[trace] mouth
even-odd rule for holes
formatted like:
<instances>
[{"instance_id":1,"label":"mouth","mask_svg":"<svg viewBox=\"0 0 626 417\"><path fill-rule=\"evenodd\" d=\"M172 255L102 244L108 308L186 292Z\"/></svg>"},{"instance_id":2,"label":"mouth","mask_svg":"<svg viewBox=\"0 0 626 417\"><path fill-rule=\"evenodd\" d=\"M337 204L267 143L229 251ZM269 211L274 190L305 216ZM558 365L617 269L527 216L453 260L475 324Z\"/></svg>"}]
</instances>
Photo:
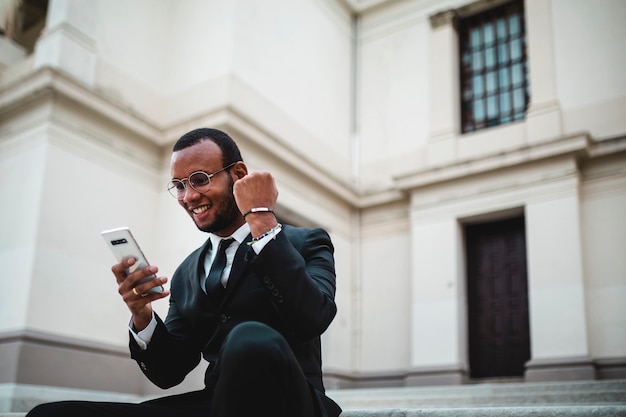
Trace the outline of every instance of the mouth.
<instances>
[{"instance_id":1,"label":"mouth","mask_svg":"<svg viewBox=\"0 0 626 417\"><path fill-rule=\"evenodd\" d=\"M202 206L191 208L188 210L195 215L200 215L208 211L210 207L207 205L202 205Z\"/></svg>"}]
</instances>

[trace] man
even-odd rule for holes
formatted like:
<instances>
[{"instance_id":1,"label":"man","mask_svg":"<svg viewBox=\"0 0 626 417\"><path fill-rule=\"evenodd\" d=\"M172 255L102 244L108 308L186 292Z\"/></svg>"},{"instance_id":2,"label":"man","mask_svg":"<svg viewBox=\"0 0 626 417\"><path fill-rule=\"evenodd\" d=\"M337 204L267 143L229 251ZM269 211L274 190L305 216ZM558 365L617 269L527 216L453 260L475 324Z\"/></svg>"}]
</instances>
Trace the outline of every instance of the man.
<instances>
[{"instance_id":1,"label":"man","mask_svg":"<svg viewBox=\"0 0 626 417\"><path fill-rule=\"evenodd\" d=\"M249 172L234 141L222 131L202 128L186 133L174 145L171 161L172 179L167 187L199 229L210 234L206 243L187 257L172 276L170 292L154 293L149 290L167 282L167 278L159 277L145 283L138 283L143 278L158 271L154 265L130 274L125 272L135 259L128 259L112 267L122 297L132 315L130 326L130 352L145 375L160 388L176 386L203 358L208 361L204 390L153 400L138 404L82 402L61 402L41 405L30 411L28 417L120 417L163 416L192 417L283 416L306 417L320 416L337 417L342 410L325 395L322 381L320 337L336 315L333 246L327 233L320 229L297 228L279 224L273 212L278 194L272 174L265 172ZM169 295L170 306L165 322L153 311L151 303Z\"/></svg>"}]
</instances>

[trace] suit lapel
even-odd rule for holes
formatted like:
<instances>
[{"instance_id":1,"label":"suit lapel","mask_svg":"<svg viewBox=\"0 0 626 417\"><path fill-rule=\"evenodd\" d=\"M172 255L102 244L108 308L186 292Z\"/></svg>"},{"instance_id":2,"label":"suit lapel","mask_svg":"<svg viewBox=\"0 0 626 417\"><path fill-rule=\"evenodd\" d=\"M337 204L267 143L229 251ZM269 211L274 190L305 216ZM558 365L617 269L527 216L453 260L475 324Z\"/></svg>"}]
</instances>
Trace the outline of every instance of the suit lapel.
<instances>
[{"instance_id":1,"label":"suit lapel","mask_svg":"<svg viewBox=\"0 0 626 417\"><path fill-rule=\"evenodd\" d=\"M208 252L212 248L211 240L207 239L200 252L196 260L195 270L196 272L196 277L193 281L193 285L194 291L200 291L200 293L204 293L201 286L201 281L206 277L206 273L204 267L205 259Z\"/></svg>"}]
</instances>

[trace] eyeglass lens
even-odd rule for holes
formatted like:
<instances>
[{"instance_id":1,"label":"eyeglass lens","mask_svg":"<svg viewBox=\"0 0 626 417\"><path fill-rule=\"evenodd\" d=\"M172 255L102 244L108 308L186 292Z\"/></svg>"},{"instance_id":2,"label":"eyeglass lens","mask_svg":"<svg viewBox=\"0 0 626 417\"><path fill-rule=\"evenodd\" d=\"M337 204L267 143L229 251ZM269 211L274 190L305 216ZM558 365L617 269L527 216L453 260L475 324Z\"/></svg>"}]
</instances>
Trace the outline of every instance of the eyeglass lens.
<instances>
[{"instance_id":1,"label":"eyeglass lens","mask_svg":"<svg viewBox=\"0 0 626 417\"><path fill-rule=\"evenodd\" d=\"M199 172L192 173L187 180L190 186L196 191L200 193L207 192L210 186L211 181L210 177L208 173L201 171L197 171ZM173 196L179 199L184 198L186 190L184 180L173 179L169 182L168 189Z\"/></svg>"}]
</instances>

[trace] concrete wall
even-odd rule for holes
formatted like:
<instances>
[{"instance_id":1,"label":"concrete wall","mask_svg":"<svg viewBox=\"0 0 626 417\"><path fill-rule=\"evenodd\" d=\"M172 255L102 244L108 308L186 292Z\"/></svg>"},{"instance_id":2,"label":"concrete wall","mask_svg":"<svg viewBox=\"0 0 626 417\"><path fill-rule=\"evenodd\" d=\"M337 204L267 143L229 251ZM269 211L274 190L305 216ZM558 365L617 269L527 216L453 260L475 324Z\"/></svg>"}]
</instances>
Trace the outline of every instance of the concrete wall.
<instances>
[{"instance_id":1,"label":"concrete wall","mask_svg":"<svg viewBox=\"0 0 626 417\"><path fill-rule=\"evenodd\" d=\"M205 239L165 190L171 143L184 132L202 125L223 128L236 137L251 168L274 171L280 191L279 214L297 223L322 225L330 232L336 247L339 315L322 339L329 387L465 382L468 365L463 224L515 215L526 216L532 357L529 369L534 378L549 378L545 371L569 367L590 378L599 362L616 360L623 370L626 353L626 307L620 301L626 293L626 265L621 252L626 242L626 138L623 21L626 5L620 1L526 0L531 101L526 120L464 135L459 132L457 38L453 22L475 3L464 1L386 1L352 10L344 2L331 0L207 1L110 1L50 0L46 28L32 55L5 54L0 65L0 189L5 197L1 209L0 278L6 291L0 292L0 362L12 370L0 375L0 382L43 384L35 368L21 374L14 360L26 346L41 357L52 346L62 346L58 364L69 364L78 352L88 352L83 363L99 362L110 372L89 387L107 391L111 377L135 382L138 370L119 359L125 353L127 315L109 270L112 260L98 232L125 224L132 228L150 260L168 277L185 255ZM58 383L74 386L79 369L59 378ZM145 383L127 388L137 394L156 392ZM201 369L178 391L201 384ZM168 306L164 301L155 307L164 316Z\"/></svg>"}]
</instances>

